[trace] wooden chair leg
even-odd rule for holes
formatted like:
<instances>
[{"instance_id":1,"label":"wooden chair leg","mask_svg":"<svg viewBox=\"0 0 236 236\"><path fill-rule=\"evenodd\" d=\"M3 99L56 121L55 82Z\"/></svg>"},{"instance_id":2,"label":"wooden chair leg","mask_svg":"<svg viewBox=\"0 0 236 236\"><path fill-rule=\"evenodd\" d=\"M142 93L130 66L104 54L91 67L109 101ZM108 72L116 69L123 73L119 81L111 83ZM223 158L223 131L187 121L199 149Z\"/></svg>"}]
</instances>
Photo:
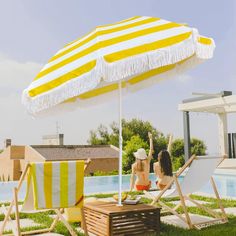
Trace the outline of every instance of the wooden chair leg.
<instances>
[{"instance_id":1,"label":"wooden chair leg","mask_svg":"<svg viewBox=\"0 0 236 236\"><path fill-rule=\"evenodd\" d=\"M178 191L181 203L181 204L183 208L187 223L188 224L190 229L194 227L193 226L191 220L189 216L185 202L185 200L180 187L178 180L176 176L174 176L174 180L175 180L176 187Z\"/></svg>"},{"instance_id":2,"label":"wooden chair leg","mask_svg":"<svg viewBox=\"0 0 236 236\"><path fill-rule=\"evenodd\" d=\"M13 200L10 205L8 209L6 215L5 213L5 217L2 224L0 231L0 235L2 235L5 229L6 225L7 222L9 218L12 211L13 206L14 204L14 200Z\"/></svg>"},{"instance_id":3,"label":"wooden chair leg","mask_svg":"<svg viewBox=\"0 0 236 236\"><path fill-rule=\"evenodd\" d=\"M22 174L18 183L17 189L16 187L13 192L13 196L14 196L16 195L17 199L18 199L17 195L20 190L23 182L30 166L30 164L27 164L25 169ZM0 235L2 235L6 226L6 224L9 218L12 211L13 206L16 201L15 202L15 197L14 198L11 203L8 209L7 214L5 214L5 216L4 220L0 229ZM18 205L18 200L17 202Z\"/></svg>"},{"instance_id":4,"label":"wooden chair leg","mask_svg":"<svg viewBox=\"0 0 236 236\"><path fill-rule=\"evenodd\" d=\"M172 209L176 211L180 208L178 207L181 207L182 204L180 203L176 205L176 206Z\"/></svg>"},{"instance_id":5,"label":"wooden chair leg","mask_svg":"<svg viewBox=\"0 0 236 236\"><path fill-rule=\"evenodd\" d=\"M55 211L59 218L66 227L72 236L77 236L77 235L71 226L65 219L62 215L60 211L61 210L55 209Z\"/></svg>"},{"instance_id":6,"label":"wooden chair leg","mask_svg":"<svg viewBox=\"0 0 236 236\"><path fill-rule=\"evenodd\" d=\"M49 232L53 231L56 225L59 220L59 216L57 214L49 229Z\"/></svg>"},{"instance_id":7,"label":"wooden chair leg","mask_svg":"<svg viewBox=\"0 0 236 236\"><path fill-rule=\"evenodd\" d=\"M80 209L81 213L81 227L83 228L85 236L88 236L88 232L87 228L85 215L84 212L84 208L83 207Z\"/></svg>"},{"instance_id":8,"label":"wooden chair leg","mask_svg":"<svg viewBox=\"0 0 236 236\"><path fill-rule=\"evenodd\" d=\"M9 208L7 209L3 204L2 209L3 213L5 216L4 220L5 222L4 226L3 224L1 230L0 235L2 235L5 229L5 224L6 226L7 221L11 224L12 230L14 235L18 235L17 234L16 230L15 225L10 216L12 209L11 207L11 209Z\"/></svg>"},{"instance_id":9,"label":"wooden chair leg","mask_svg":"<svg viewBox=\"0 0 236 236\"><path fill-rule=\"evenodd\" d=\"M20 222L19 213L18 203L17 188L14 188L13 193L14 191L14 195L15 209L15 216L17 231L16 229L16 234L17 236L21 236Z\"/></svg>"},{"instance_id":10,"label":"wooden chair leg","mask_svg":"<svg viewBox=\"0 0 236 236\"><path fill-rule=\"evenodd\" d=\"M211 183L216 197L218 204L225 219L226 221L227 219L227 215L224 208L220 197L218 191L214 180L212 176L211 179Z\"/></svg>"}]
</instances>

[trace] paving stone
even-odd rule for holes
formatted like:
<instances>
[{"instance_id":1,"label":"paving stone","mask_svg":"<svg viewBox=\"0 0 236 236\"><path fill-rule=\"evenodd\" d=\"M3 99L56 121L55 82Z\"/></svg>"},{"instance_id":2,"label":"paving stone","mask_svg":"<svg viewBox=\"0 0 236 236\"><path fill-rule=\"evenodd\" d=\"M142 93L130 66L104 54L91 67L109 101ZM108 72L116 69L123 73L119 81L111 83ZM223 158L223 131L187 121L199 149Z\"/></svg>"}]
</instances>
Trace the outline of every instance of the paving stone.
<instances>
[{"instance_id":1,"label":"paving stone","mask_svg":"<svg viewBox=\"0 0 236 236\"><path fill-rule=\"evenodd\" d=\"M82 233L84 233L84 230L82 228L78 227L76 228L77 232ZM96 235L90 232L88 232L89 236L96 236Z\"/></svg>"},{"instance_id":2,"label":"paving stone","mask_svg":"<svg viewBox=\"0 0 236 236\"><path fill-rule=\"evenodd\" d=\"M164 223L176 226L182 228L188 229L188 225L179 218L177 216L173 215L167 215L169 216L165 216L161 217L161 221ZM205 216L194 214L189 214L190 218L193 224L194 223L199 223L207 221L214 220L212 219L214 218ZM185 217L183 214L182 216L185 218Z\"/></svg>"},{"instance_id":3,"label":"paving stone","mask_svg":"<svg viewBox=\"0 0 236 236\"><path fill-rule=\"evenodd\" d=\"M20 222L20 227L22 228L31 227L40 226L40 224L36 223L32 220L28 219L21 219ZM14 220L10 221L8 221L5 228L5 231L12 230L14 227L15 229L16 224L16 221ZM0 227L2 226L2 222L0 222Z\"/></svg>"},{"instance_id":4,"label":"paving stone","mask_svg":"<svg viewBox=\"0 0 236 236\"><path fill-rule=\"evenodd\" d=\"M0 214L4 214L4 208L3 210L4 205L3 207L4 204L0 206ZM12 212L12 214L15 213L15 206L13 206L11 214ZM19 205L19 212L21 210L22 206L23 205ZM9 206L4 207L8 210Z\"/></svg>"},{"instance_id":5,"label":"paving stone","mask_svg":"<svg viewBox=\"0 0 236 236\"><path fill-rule=\"evenodd\" d=\"M195 204L188 200L186 200L185 203L187 207L197 207ZM198 200L194 200L200 204L204 205L209 203L209 202ZM178 201L173 201L169 202L172 203L176 205L178 205L180 202L180 200L176 200Z\"/></svg>"},{"instance_id":6,"label":"paving stone","mask_svg":"<svg viewBox=\"0 0 236 236\"><path fill-rule=\"evenodd\" d=\"M230 207L228 208L224 208L227 215L228 214L235 215L236 217L236 207ZM214 211L218 212L221 212L221 209L217 209Z\"/></svg>"}]
</instances>

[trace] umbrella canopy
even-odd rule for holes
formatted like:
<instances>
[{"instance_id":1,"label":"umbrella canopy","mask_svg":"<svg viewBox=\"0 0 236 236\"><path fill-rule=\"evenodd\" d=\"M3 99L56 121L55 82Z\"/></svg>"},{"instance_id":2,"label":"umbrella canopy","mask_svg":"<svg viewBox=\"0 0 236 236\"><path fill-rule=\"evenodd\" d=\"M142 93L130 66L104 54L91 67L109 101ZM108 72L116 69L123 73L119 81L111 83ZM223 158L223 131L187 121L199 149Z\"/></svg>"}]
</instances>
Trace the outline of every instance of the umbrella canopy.
<instances>
[{"instance_id":1,"label":"umbrella canopy","mask_svg":"<svg viewBox=\"0 0 236 236\"><path fill-rule=\"evenodd\" d=\"M33 81L23 92L23 103L27 108L30 113L35 114L42 112L59 104L78 101L79 107L86 101L90 101L94 98L97 103L100 97L104 97L108 100L106 96L119 88L120 105L119 110L119 147L120 151L119 158L119 205L121 205L122 179L122 109L122 88L127 87L135 90L149 86L161 79L165 79L180 73L204 60L212 57L215 46L213 39L201 36L196 29L189 27L184 24L176 23L157 18L138 16L113 24L96 27L92 32L68 44L50 59Z\"/></svg>"},{"instance_id":2,"label":"umbrella canopy","mask_svg":"<svg viewBox=\"0 0 236 236\"><path fill-rule=\"evenodd\" d=\"M122 88L133 84L135 89L139 89L165 78L181 73L186 69L195 65L204 60L212 57L215 46L213 39L201 36L196 29L187 26L183 24L171 22L160 18L137 16L114 24L96 27L92 32L68 44L54 55L42 69L31 84L23 93L23 103L27 108L29 112L35 114L42 111L67 101L77 101L82 104L84 100L116 90L118 87L117 81L123 80Z\"/></svg>"}]
</instances>

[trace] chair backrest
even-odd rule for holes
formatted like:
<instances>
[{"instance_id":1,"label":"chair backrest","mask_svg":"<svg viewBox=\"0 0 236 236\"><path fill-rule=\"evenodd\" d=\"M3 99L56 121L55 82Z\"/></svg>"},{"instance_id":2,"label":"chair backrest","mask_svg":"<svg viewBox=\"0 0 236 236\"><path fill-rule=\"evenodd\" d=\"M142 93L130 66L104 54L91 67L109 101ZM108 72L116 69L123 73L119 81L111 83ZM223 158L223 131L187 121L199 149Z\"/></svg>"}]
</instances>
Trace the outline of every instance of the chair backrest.
<instances>
[{"instance_id":1,"label":"chair backrest","mask_svg":"<svg viewBox=\"0 0 236 236\"><path fill-rule=\"evenodd\" d=\"M217 167L221 162L223 159L222 157L206 156L199 156L194 159L186 173L183 179L180 183L181 190L184 196L185 195L190 194L198 191L206 184L207 184L214 172ZM176 189L167 196L169 197L178 195L178 193L177 189Z\"/></svg>"},{"instance_id":2,"label":"chair backrest","mask_svg":"<svg viewBox=\"0 0 236 236\"><path fill-rule=\"evenodd\" d=\"M31 163L29 169L29 173L27 183L27 193L24 205L27 205L27 201L30 197L33 198L34 209L42 209L65 208L78 206L83 199L84 177L84 169L85 161L60 161L58 162L51 162L35 163Z\"/></svg>"}]
</instances>

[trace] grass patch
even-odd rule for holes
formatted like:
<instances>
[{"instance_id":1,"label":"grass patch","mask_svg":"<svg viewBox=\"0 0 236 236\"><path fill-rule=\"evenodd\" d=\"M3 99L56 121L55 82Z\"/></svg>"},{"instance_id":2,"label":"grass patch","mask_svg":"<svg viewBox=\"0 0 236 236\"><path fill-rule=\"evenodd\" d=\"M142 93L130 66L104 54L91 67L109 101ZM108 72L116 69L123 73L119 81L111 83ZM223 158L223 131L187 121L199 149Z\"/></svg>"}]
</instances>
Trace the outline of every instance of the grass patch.
<instances>
[{"instance_id":1,"label":"grass patch","mask_svg":"<svg viewBox=\"0 0 236 236\"><path fill-rule=\"evenodd\" d=\"M215 236L220 235L218 236L236 235L236 216L229 216L229 222L225 224L211 226L200 231L194 230L188 230L165 224L161 222L161 235L164 236L208 236L213 235ZM50 211L34 213L20 213L20 218L25 219L27 218L32 220L36 223L40 224L40 226L36 226L22 229L25 231L48 228L54 220L49 216L55 213L51 209ZM208 197L204 197L196 195L191 195L191 199L192 198L196 200L206 201L207 205L206 206L212 209L219 209L216 199ZM60 222L58 222L53 232L67 236L71 235L70 234L64 225ZM209 216L206 212L196 207L188 207L188 211L191 213ZM230 200L224 199L222 200L224 207L236 207L236 200ZM107 198L111 197L116 193L110 193L106 194L95 194L87 196L87 197L103 198ZM174 207L173 201L179 200L179 198L170 198L168 199L162 199L169 207ZM153 201L143 196L140 203L149 204ZM143 195L143 192L128 192L128 194L133 195ZM0 221L4 220L4 216L2 213L0 216ZM73 223L72 226L75 229L79 225ZM179 208L178 212L183 214L183 209ZM14 214L11 214L13 220L15 218ZM79 236L83 234L78 233ZM10 231L7 232L10 233Z\"/></svg>"}]
</instances>

